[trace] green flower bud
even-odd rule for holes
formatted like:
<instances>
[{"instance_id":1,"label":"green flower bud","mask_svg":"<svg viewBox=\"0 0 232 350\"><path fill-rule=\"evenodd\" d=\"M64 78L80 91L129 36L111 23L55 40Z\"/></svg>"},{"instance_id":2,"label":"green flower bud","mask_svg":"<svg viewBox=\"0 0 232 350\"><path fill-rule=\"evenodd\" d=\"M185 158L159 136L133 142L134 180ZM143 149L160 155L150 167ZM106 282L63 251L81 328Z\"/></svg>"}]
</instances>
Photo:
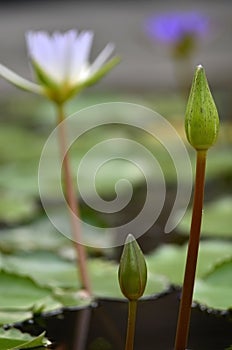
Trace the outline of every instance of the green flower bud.
<instances>
[{"instance_id":1,"label":"green flower bud","mask_svg":"<svg viewBox=\"0 0 232 350\"><path fill-rule=\"evenodd\" d=\"M121 258L118 273L119 282L121 290L125 297L130 300L136 300L140 298L143 294L146 286L147 278L147 269L145 260L142 252L140 248L133 235L129 234L127 237Z\"/></svg>"},{"instance_id":2,"label":"green flower bud","mask_svg":"<svg viewBox=\"0 0 232 350\"><path fill-rule=\"evenodd\" d=\"M190 144L197 150L206 150L212 146L216 141L218 135L219 125L219 119L217 109L210 91L204 69L200 64L196 69L187 106L185 122L185 129L187 138Z\"/></svg>"}]
</instances>

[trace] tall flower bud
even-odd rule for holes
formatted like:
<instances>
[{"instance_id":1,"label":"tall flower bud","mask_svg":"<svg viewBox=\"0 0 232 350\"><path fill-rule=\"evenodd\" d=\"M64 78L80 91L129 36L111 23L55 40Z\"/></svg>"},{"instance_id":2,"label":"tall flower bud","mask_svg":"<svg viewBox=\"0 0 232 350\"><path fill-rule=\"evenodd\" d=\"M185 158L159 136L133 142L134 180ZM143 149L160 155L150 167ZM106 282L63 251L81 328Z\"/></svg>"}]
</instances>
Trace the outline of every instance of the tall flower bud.
<instances>
[{"instance_id":1,"label":"tall flower bud","mask_svg":"<svg viewBox=\"0 0 232 350\"><path fill-rule=\"evenodd\" d=\"M218 134L219 128L219 119L217 109L210 91L204 69L201 65L197 66L193 80L189 98L186 111L185 126L186 135L189 142L196 150L207 150L216 142Z\"/></svg>"},{"instance_id":2,"label":"tall flower bud","mask_svg":"<svg viewBox=\"0 0 232 350\"><path fill-rule=\"evenodd\" d=\"M140 248L133 235L129 234L127 237L121 258L119 268L118 275L120 287L122 292L127 299L132 300L136 300L140 298L143 294L146 286L147 278L147 268L145 260L142 252Z\"/></svg>"}]
</instances>

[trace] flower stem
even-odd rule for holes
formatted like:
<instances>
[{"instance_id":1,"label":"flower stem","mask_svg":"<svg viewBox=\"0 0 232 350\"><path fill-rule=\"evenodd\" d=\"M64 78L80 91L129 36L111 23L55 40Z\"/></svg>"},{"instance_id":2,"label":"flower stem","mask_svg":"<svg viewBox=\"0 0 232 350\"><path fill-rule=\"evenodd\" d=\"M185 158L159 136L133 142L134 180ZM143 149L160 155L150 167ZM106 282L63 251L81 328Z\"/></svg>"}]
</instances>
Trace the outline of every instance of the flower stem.
<instances>
[{"instance_id":1,"label":"flower stem","mask_svg":"<svg viewBox=\"0 0 232 350\"><path fill-rule=\"evenodd\" d=\"M191 312L192 299L196 269L198 254L200 235L202 216L202 212L204 196L205 172L206 164L206 160L207 150L198 150L197 153L196 174L195 177L195 187L193 203L192 219L186 264L184 280L178 320L176 335L175 346L175 350L185 350L187 345Z\"/></svg>"},{"instance_id":2,"label":"flower stem","mask_svg":"<svg viewBox=\"0 0 232 350\"><path fill-rule=\"evenodd\" d=\"M63 104L59 104L57 107L57 122L59 126L58 130L59 134L59 142L61 157L63 160L63 169L64 183L66 198L69 208L70 217L70 221L72 233L73 243L76 251L77 257L77 265L79 273L82 286L86 291L91 296L91 288L89 276L87 268L87 258L85 248L81 243L82 241L81 229L80 224L76 217L77 215L79 218L79 209L74 187L72 179L71 170L68 152L66 138L66 134L65 123L63 123L65 116L63 106Z\"/></svg>"},{"instance_id":3,"label":"flower stem","mask_svg":"<svg viewBox=\"0 0 232 350\"><path fill-rule=\"evenodd\" d=\"M136 320L137 304L137 300L129 300L128 309L128 315L127 332L126 341L125 350L133 350L134 348L134 344L135 326Z\"/></svg>"}]
</instances>

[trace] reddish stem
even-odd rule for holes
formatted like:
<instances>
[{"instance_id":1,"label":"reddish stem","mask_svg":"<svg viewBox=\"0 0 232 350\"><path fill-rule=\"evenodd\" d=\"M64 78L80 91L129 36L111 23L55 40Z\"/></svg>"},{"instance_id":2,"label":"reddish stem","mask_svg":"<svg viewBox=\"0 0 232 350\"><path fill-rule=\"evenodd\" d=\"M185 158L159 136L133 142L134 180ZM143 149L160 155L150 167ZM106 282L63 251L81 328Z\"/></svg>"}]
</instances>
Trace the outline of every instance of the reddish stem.
<instances>
[{"instance_id":1,"label":"reddish stem","mask_svg":"<svg viewBox=\"0 0 232 350\"><path fill-rule=\"evenodd\" d=\"M185 350L187 345L190 321L192 300L194 285L200 238L200 234L202 217L202 212L204 196L205 173L206 163L206 158L207 150L201 150L197 152L197 161L196 165L195 186L193 205L192 218L189 241L188 249L185 272L184 280L183 284L181 301L180 306L178 320L176 335L175 346L175 350Z\"/></svg>"},{"instance_id":2,"label":"reddish stem","mask_svg":"<svg viewBox=\"0 0 232 350\"><path fill-rule=\"evenodd\" d=\"M79 217L79 209L72 178L69 158L66 139L66 134L65 123L63 123L65 117L63 109L63 105L58 105L58 122L59 126L58 130L59 134L59 142L61 157L63 160L63 169L64 183L66 198L69 208L70 217L70 221L72 233L73 243L75 248L78 261L77 260L77 265L80 276L80 279L83 287L90 296L91 294L91 286L87 268L87 259L85 247L81 244L82 240L81 229L80 224L76 217Z\"/></svg>"}]
</instances>

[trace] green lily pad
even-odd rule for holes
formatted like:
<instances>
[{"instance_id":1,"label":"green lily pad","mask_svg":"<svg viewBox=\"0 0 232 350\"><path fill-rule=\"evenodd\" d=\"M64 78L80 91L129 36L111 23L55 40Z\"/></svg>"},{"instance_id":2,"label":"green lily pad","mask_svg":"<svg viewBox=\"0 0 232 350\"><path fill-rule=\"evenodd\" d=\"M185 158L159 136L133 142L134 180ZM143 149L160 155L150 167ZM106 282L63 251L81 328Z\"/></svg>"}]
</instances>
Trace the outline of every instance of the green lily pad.
<instances>
[{"instance_id":1,"label":"green lily pad","mask_svg":"<svg viewBox=\"0 0 232 350\"><path fill-rule=\"evenodd\" d=\"M19 161L13 163L9 163L1 166L0 170L1 172L0 182L0 186L5 192L6 190L11 191L19 192L33 196L38 198L39 194L38 189L38 169L39 159L34 158L29 160L25 162Z\"/></svg>"},{"instance_id":2,"label":"green lily pad","mask_svg":"<svg viewBox=\"0 0 232 350\"><path fill-rule=\"evenodd\" d=\"M1 239L0 240L0 250L9 254L20 250L25 251L45 250L52 251L57 251L65 249L73 246L71 241L55 229L55 228L47 217L42 219L38 220L31 224L10 229L4 229L0 230Z\"/></svg>"},{"instance_id":3,"label":"green lily pad","mask_svg":"<svg viewBox=\"0 0 232 350\"><path fill-rule=\"evenodd\" d=\"M213 150L213 154L208 153L210 154L207 160L207 166L206 175L207 179L217 180L220 179L228 178L232 179L232 165L231 148L231 144L228 144L228 147L218 147Z\"/></svg>"},{"instance_id":4,"label":"green lily pad","mask_svg":"<svg viewBox=\"0 0 232 350\"><path fill-rule=\"evenodd\" d=\"M95 296L99 297L103 297L124 298L122 294L119 286L118 277L118 265L112 262L106 261L99 259L92 259L89 263L89 268L92 285L93 291ZM144 296L147 296L162 292L169 286L166 279L153 273L149 272L148 281L145 291Z\"/></svg>"},{"instance_id":5,"label":"green lily pad","mask_svg":"<svg viewBox=\"0 0 232 350\"><path fill-rule=\"evenodd\" d=\"M56 300L60 302L62 306L69 307L79 307L88 306L91 304L92 300L91 298L87 296L85 292L81 291L76 291L58 288L57 288L53 291L53 295ZM47 307L42 310L44 311L49 311L48 307Z\"/></svg>"},{"instance_id":6,"label":"green lily pad","mask_svg":"<svg viewBox=\"0 0 232 350\"><path fill-rule=\"evenodd\" d=\"M0 332L0 346L1 350L13 350L34 349L32 348L41 349L45 349L45 345L49 344L49 343L45 338L45 332L40 335L36 337L34 337L26 333L22 333L18 330L13 328L9 330L3 330L1 327Z\"/></svg>"},{"instance_id":7,"label":"green lily pad","mask_svg":"<svg viewBox=\"0 0 232 350\"><path fill-rule=\"evenodd\" d=\"M184 272L184 265L186 257L186 247L183 247L168 245L159 248L153 253L149 255L146 259L148 266L149 271L154 272L152 273L159 274L167 278L169 282L177 285L181 285L182 283Z\"/></svg>"},{"instance_id":8,"label":"green lily pad","mask_svg":"<svg viewBox=\"0 0 232 350\"><path fill-rule=\"evenodd\" d=\"M199 255L197 269L197 274L196 283L194 291L194 301L212 308L219 309L227 309L231 307L232 299L231 300L232 290L232 265L231 261L232 257L232 243L220 241L202 241L200 245ZM176 285L182 285L184 273L186 254L186 246L181 246L165 245L158 249L152 254L147 257L147 261L149 268L149 270L156 274L166 277L169 282Z\"/></svg>"},{"instance_id":9,"label":"green lily pad","mask_svg":"<svg viewBox=\"0 0 232 350\"><path fill-rule=\"evenodd\" d=\"M63 290L61 294L63 299L57 297L57 300L63 302L67 297L68 304L73 303L72 294L76 297L72 292L77 292L80 287L80 284L78 280L78 273L74 262L65 259L51 252L36 251L32 253L20 252L12 256L4 256L2 258L4 269L10 272L14 271L16 273L20 275L28 276L38 284L45 287L53 288L55 293L55 298L57 295L57 289ZM122 297L118 282L118 264L101 259L90 259L88 265L93 292L95 296L116 297ZM167 279L150 272L149 282L145 294L148 295L159 293L168 287ZM67 291L67 295L65 297L65 290ZM44 305L46 305L43 298Z\"/></svg>"},{"instance_id":10,"label":"green lily pad","mask_svg":"<svg viewBox=\"0 0 232 350\"><path fill-rule=\"evenodd\" d=\"M17 274L8 272L1 270L0 273L0 278L1 282L0 287L0 324L10 324L16 322L22 321L28 318L32 317L32 313L37 313L43 311L48 311L61 308L63 305L53 293L50 289L43 287L39 286L29 277L21 276Z\"/></svg>"},{"instance_id":11,"label":"green lily pad","mask_svg":"<svg viewBox=\"0 0 232 350\"><path fill-rule=\"evenodd\" d=\"M205 276L204 280L209 284L213 286L215 286L228 287L232 289L232 259L225 261L219 264L209 273ZM231 307L232 305L232 299L231 301Z\"/></svg>"},{"instance_id":12,"label":"green lily pad","mask_svg":"<svg viewBox=\"0 0 232 350\"><path fill-rule=\"evenodd\" d=\"M181 285L183 280L184 271L187 248L187 246L164 245L158 249L152 254L147 257L147 262L148 262L150 271L154 272L154 273L166 276L170 282L174 284ZM232 258L232 243L227 243L219 241L202 241L200 245L197 269L197 274L198 278L203 278L211 271L220 263L228 259Z\"/></svg>"},{"instance_id":13,"label":"green lily pad","mask_svg":"<svg viewBox=\"0 0 232 350\"><path fill-rule=\"evenodd\" d=\"M0 189L0 221L9 224L13 224L26 221L35 217L38 212L38 208L35 202L35 199L29 195L22 193L18 191L13 191L11 190L2 192Z\"/></svg>"},{"instance_id":14,"label":"green lily pad","mask_svg":"<svg viewBox=\"0 0 232 350\"><path fill-rule=\"evenodd\" d=\"M8 162L21 161L26 161L35 157L38 157L42 150L43 145L45 141L42 137L39 138L37 134L23 128L18 127L7 124L2 123L0 130L0 164Z\"/></svg>"},{"instance_id":15,"label":"green lily pad","mask_svg":"<svg viewBox=\"0 0 232 350\"><path fill-rule=\"evenodd\" d=\"M51 294L51 292L48 288L44 288L37 285L33 280L28 277L20 276L12 272L12 273L1 270L0 273L0 278L1 282L0 287L0 311L16 310L20 310L25 311L33 308L36 303L42 303L45 298Z\"/></svg>"},{"instance_id":16,"label":"green lily pad","mask_svg":"<svg viewBox=\"0 0 232 350\"><path fill-rule=\"evenodd\" d=\"M228 237L232 237L232 215L231 217L232 209L232 196L228 196L220 199L209 204L205 204L202 222L202 227L201 232L203 236L208 236L224 238ZM179 232L185 234L189 234L189 230L191 219L191 210L187 210L186 214L180 223L178 227Z\"/></svg>"},{"instance_id":17,"label":"green lily pad","mask_svg":"<svg viewBox=\"0 0 232 350\"><path fill-rule=\"evenodd\" d=\"M14 272L20 275L27 276L34 280L34 282L44 287L54 288L58 287L63 288L72 288L76 290L79 288L78 275L75 264L67 260L60 257L54 253L50 252L40 251L33 252L19 252L13 255L4 256L3 261L4 269L10 272Z\"/></svg>"},{"instance_id":18,"label":"green lily pad","mask_svg":"<svg viewBox=\"0 0 232 350\"><path fill-rule=\"evenodd\" d=\"M21 322L32 317L32 313L31 311L27 311L10 310L6 311L0 311L0 325L12 324L17 322Z\"/></svg>"},{"instance_id":19,"label":"green lily pad","mask_svg":"<svg viewBox=\"0 0 232 350\"><path fill-rule=\"evenodd\" d=\"M218 285L214 285L210 284L206 281L197 279L194 291L194 297L193 295L194 301L195 301L209 308L220 310L226 310L231 309L232 305L232 297L231 299L232 292L232 288Z\"/></svg>"}]
</instances>

